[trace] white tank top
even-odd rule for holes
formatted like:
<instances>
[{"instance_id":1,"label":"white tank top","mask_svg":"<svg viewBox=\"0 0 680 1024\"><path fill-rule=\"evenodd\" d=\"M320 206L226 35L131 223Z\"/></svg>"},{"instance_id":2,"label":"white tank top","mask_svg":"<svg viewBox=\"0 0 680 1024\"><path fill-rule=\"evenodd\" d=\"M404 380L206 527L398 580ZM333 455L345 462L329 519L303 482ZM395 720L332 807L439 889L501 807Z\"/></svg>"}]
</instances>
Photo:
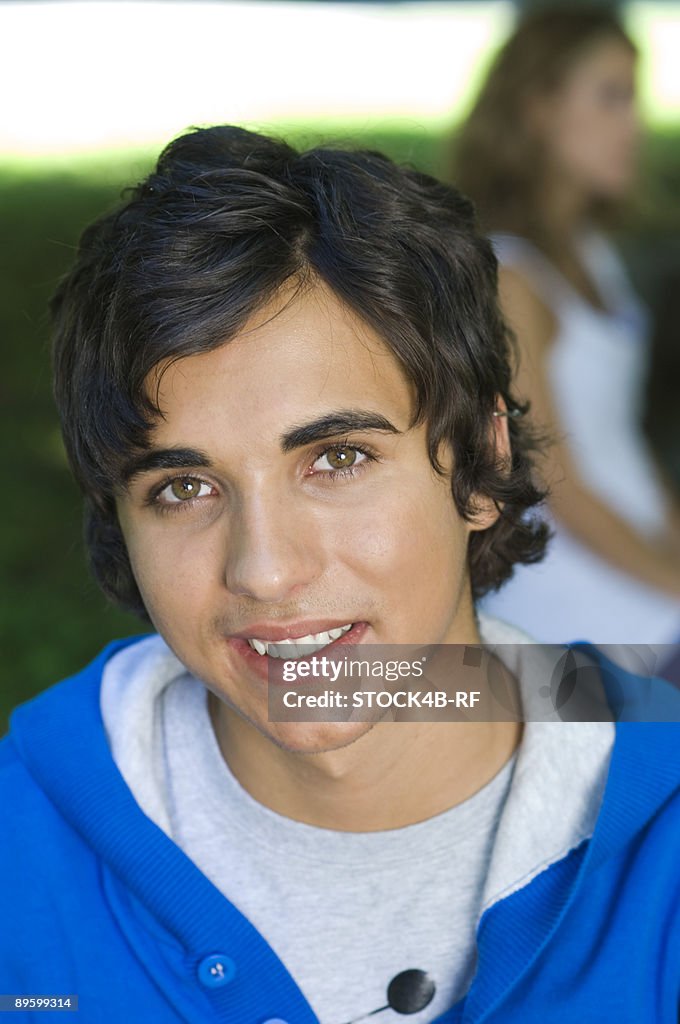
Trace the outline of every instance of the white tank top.
<instances>
[{"instance_id":1,"label":"white tank top","mask_svg":"<svg viewBox=\"0 0 680 1024\"><path fill-rule=\"evenodd\" d=\"M640 407L647 362L646 313L631 288L621 262L608 241L594 232L582 236L579 253L607 308L600 310L588 303L538 249L525 239L510 235L493 236L494 246L501 264L519 270L556 317L557 329L548 357L547 369L555 405L580 475L589 488L639 531L650 537L663 531L667 514L665 498L650 451L640 431ZM485 600L483 608L522 627L541 641L556 642L585 639L598 643L671 643L680 636L680 602L612 567L576 540L563 527L553 523L556 533L544 562L536 566L521 567L501 591Z\"/></svg>"}]
</instances>

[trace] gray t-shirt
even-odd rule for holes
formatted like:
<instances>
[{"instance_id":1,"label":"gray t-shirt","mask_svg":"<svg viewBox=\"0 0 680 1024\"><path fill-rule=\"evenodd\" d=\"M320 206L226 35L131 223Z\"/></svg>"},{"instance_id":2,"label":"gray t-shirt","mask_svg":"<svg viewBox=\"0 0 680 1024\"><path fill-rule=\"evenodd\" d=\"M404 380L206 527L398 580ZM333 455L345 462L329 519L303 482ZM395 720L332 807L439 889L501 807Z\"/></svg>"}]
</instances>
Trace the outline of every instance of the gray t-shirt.
<instances>
[{"instance_id":1,"label":"gray t-shirt","mask_svg":"<svg viewBox=\"0 0 680 1024\"><path fill-rule=\"evenodd\" d=\"M196 680L178 679L164 690L161 699L162 742L170 835L204 873L259 930L286 965L323 1024L344 1024L385 1005L389 980L408 968L424 969L436 984L435 996L427 1008L408 1017L415 1024L431 1021L464 995L475 968L475 929L498 820L512 777L513 758L488 785L460 805L423 822L396 830L361 833L333 831L297 822L273 812L251 797L238 783L222 757L211 726L204 687ZM402 1019L392 1009L375 1016L381 1024Z\"/></svg>"}]
</instances>

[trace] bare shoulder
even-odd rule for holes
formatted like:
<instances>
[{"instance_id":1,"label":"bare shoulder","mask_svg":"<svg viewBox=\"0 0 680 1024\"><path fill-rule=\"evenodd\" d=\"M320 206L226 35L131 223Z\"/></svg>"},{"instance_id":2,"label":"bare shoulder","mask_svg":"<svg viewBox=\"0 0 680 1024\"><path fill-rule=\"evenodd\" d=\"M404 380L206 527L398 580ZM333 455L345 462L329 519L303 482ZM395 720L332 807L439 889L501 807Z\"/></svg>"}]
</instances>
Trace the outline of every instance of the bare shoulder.
<instances>
[{"instance_id":1,"label":"bare shoulder","mask_svg":"<svg viewBox=\"0 0 680 1024\"><path fill-rule=\"evenodd\" d=\"M539 294L529 277L518 267L501 266L499 270L499 298L502 310L510 326L517 336L521 346L537 350L544 348L552 342L557 328L557 320L553 311Z\"/></svg>"}]
</instances>

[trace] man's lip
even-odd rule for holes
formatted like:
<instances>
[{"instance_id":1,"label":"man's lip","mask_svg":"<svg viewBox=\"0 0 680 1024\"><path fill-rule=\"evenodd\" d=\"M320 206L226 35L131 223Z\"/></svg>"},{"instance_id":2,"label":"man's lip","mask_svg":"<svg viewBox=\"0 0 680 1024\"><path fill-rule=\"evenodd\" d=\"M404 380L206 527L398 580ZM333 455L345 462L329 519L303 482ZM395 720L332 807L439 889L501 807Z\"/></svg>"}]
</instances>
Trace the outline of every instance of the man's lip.
<instances>
[{"instance_id":1,"label":"man's lip","mask_svg":"<svg viewBox=\"0 0 680 1024\"><path fill-rule=\"evenodd\" d=\"M229 639L240 639L244 640L255 639L273 643L288 639L295 639L336 629L348 625L355 625L360 621L352 618L336 619L312 620L287 624L286 625L276 624L256 623L243 630L229 634Z\"/></svg>"}]
</instances>

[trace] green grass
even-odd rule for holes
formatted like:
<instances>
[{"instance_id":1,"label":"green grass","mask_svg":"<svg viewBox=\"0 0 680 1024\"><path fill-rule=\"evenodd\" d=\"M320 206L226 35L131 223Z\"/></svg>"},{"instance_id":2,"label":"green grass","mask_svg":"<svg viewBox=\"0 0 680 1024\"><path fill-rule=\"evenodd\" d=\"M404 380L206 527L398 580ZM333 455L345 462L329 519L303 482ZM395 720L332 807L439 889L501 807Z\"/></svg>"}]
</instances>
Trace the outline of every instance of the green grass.
<instances>
[{"instance_id":1,"label":"green grass","mask_svg":"<svg viewBox=\"0 0 680 1024\"><path fill-rule=\"evenodd\" d=\"M138 152L44 165L0 164L0 335L3 347L3 369L0 375L0 435L4 442L3 470L0 476L3 508L0 553L2 580L1 635L0 735L10 708L83 665L111 638L146 629L140 623L108 606L88 577L80 536L80 499L65 462L50 391L49 344L46 305L59 277L68 269L82 227L116 201L123 186L139 179L151 164L152 154ZM654 239L680 227L679 148L677 136L656 136L649 150L649 175L654 187L640 206L642 221L636 228ZM425 131L387 131L366 137L354 130L341 141L369 146L438 174L445 173L445 149L441 137ZM321 136L316 128L289 133L302 142L313 143Z\"/></svg>"}]
</instances>

